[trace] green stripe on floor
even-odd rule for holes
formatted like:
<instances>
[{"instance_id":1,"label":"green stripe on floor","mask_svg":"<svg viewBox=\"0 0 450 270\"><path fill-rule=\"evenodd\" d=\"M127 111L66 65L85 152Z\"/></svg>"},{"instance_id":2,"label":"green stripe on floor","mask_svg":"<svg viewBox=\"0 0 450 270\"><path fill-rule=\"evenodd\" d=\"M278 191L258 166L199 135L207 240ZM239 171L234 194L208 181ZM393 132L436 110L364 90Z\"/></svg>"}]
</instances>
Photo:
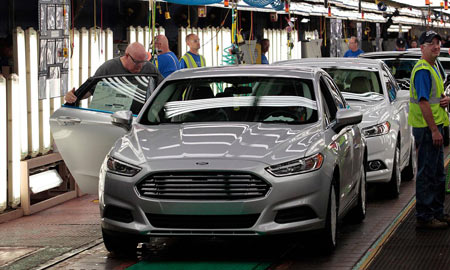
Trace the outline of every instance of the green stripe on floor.
<instances>
[{"instance_id":1,"label":"green stripe on floor","mask_svg":"<svg viewBox=\"0 0 450 270\"><path fill-rule=\"evenodd\" d=\"M212 270L210 269L219 270L262 270L267 269L271 263L242 262L153 262L143 261L125 269L130 270L188 270Z\"/></svg>"}]
</instances>

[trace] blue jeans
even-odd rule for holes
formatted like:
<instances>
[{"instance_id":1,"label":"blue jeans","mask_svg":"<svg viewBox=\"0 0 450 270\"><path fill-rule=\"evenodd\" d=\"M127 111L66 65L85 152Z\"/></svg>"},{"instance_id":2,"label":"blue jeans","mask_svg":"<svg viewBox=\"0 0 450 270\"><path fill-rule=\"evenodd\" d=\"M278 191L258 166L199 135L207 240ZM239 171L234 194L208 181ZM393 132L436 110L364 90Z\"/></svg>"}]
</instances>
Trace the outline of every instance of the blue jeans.
<instances>
[{"instance_id":1,"label":"blue jeans","mask_svg":"<svg viewBox=\"0 0 450 270\"><path fill-rule=\"evenodd\" d=\"M424 128L413 128L413 133L416 142L418 158L418 170L416 180L416 217L418 220L427 221L444 216L445 184L444 157L443 146L437 147L433 145L431 130L427 127ZM442 135L442 125L438 126L439 130Z\"/></svg>"}]
</instances>

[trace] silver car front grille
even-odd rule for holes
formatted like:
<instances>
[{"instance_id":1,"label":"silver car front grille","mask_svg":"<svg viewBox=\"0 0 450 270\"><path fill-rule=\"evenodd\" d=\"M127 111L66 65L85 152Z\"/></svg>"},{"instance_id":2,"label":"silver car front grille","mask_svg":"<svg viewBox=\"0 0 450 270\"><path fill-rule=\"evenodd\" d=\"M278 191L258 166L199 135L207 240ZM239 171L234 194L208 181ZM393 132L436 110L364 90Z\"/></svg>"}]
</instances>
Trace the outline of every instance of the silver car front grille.
<instances>
[{"instance_id":1,"label":"silver car front grille","mask_svg":"<svg viewBox=\"0 0 450 270\"><path fill-rule=\"evenodd\" d=\"M256 198L265 196L270 189L270 185L256 176L249 174L244 174L224 172L203 172L199 173L195 172L186 172L182 173L161 173L148 176L137 184L137 190L142 197L164 199L195 200L232 200Z\"/></svg>"}]
</instances>

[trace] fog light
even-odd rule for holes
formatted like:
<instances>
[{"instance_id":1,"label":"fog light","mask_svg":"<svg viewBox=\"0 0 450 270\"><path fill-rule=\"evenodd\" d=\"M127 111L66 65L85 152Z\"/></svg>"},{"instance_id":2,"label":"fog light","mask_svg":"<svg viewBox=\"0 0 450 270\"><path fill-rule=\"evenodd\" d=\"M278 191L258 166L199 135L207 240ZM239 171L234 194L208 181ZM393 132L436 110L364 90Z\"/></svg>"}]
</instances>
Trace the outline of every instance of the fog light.
<instances>
[{"instance_id":1,"label":"fog light","mask_svg":"<svg viewBox=\"0 0 450 270\"><path fill-rule=\"evenodd\" d=\"M369 168L372 170L378 170L381 166L381 162L379 161L372 161L374 162L369 162Z\"/></svg>"},{"instance_id":2,"label":"fog light","mask_svg":"<svg viewBox=\"0 0 450 270\"><path fill-rule=\"evenodd\" d=\"M374 161L369 161L368 164L368 170L371 171L375 171L383 169L387 168L386 167L384 164L381 160L376 160Z\"/></svg>"}]
</instances>

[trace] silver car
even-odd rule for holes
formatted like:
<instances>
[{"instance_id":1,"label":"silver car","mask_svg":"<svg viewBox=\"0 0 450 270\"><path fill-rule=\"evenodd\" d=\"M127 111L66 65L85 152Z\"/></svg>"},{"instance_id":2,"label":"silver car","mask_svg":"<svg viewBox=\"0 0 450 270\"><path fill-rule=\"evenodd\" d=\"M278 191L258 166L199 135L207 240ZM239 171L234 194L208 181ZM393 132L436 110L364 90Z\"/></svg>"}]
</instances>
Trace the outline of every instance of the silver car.
<instances>
[{"instance_id":1,"label":"silver car","mask_svg":"<svg viewBox=\"0 0 450 270\"><path fill-rule=\"evenodd\" d=\"M378 183L388 183L388 189L393 197L398 197L402 178L406 180L412 180L416 170L416 155L414 138L412 134L412 129L408 124L409 91L399 91L397 84L388 67L381 60L354 58L323 58L319 59L303 59L282 62L279 64L303 67L308 66L320 67L329 73L340 89L344 98L348 101L352 108L362 110L363 118L360 127L367 140L368 154L367 182Z\"/></svg>"},{"instance_id":2,"label":"silver car","mask_svg":"<svg viewBox=\"0 0 450 270\"><path fill-rule=\"evenodd\" d=\"M320 69L280 67L261 65L190 69L179 71L167 78L150 97L136 118L126 107L132 105L139 85L145 88L145 82L138 82L138 87L128 84L129 78L95 78L97 83L76 92L78 97L89 91L96 97L99 83L111 90L111 96L104 96L105 88L101 91L103 99L93 104L101 105L103 109L63 106L51 116L51 126L55 141L70 170L77 169L75 177L81 188L86 187L91 192L98 186L104 243L108 250L121 253L135 250L137 242L146 242L151 236L255 236L318 230L324 249L332 250L335 246L338 220L348 213L356 222L364 219L366 211L366 195L365 162L367 156L365 142L358 126L362 118L361 113L349 108L329 75ZM76 176L89 174L100 169L99 179L80 178ZM105 103L126 110L113 113L105 110ZM73 122L65 125L64 120L77 118L75 132ZM116 97L115 91L119 92L122 100ZM73 163L83 163L83 168ZM109 82L122 81L114 85Z\"/></svg>"}]
</instances>

